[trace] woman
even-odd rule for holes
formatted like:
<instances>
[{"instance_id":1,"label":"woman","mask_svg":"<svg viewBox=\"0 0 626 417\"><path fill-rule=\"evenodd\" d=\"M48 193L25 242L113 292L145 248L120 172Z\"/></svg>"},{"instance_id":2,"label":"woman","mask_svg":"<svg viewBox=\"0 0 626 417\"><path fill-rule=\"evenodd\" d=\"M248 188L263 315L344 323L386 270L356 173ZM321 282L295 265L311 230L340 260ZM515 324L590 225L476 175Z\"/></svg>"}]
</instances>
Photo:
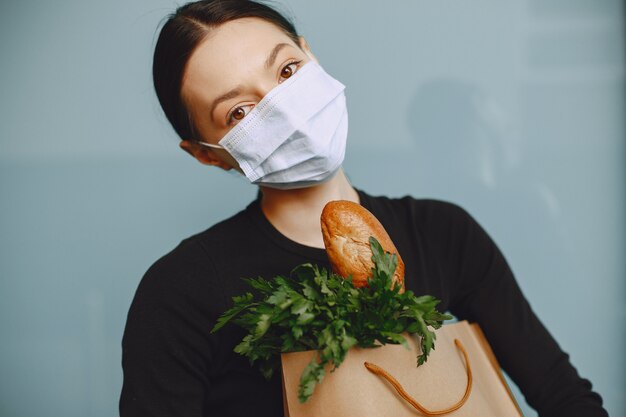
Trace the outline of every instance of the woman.
<instances>
[{"instance_id":1,"label":"woman","mask_svg":"<svg viewBox=\"0 0 626 417\"><path fill-rule=\"evenodd\" d=\"M431 294L442 300L439 308L481 325L504 369L520 387L530 405L542 415L605 416L599 395L592 391L590 382L580 377L564 353L531 310L500 251L480 226L462 208L442 201L375 197L350 185L341 167L347 135L347 112L343 85L324 71L304 39L284 17L267 6L244 0L194 2L181 7L164 24L155 49L153 71L155 90L167 117L181 139L180 147L200 162L226 170L235 169L259 187L259 196L240 212L183 242L159 260L144 275L130 309L123 341L124 384L120 401L121 416L204 416L283 415L280 375L268 381L241 356L232 351L244 333L233 325L209 335L217 317L230 306L231 297L249 290L240 277L287 275L295 266L309 261L328 268L319 221L320 214L327 201L342 199L362 204L382 222L405 261L407 288L418 294Z\"/></svg>"}]
</instances>

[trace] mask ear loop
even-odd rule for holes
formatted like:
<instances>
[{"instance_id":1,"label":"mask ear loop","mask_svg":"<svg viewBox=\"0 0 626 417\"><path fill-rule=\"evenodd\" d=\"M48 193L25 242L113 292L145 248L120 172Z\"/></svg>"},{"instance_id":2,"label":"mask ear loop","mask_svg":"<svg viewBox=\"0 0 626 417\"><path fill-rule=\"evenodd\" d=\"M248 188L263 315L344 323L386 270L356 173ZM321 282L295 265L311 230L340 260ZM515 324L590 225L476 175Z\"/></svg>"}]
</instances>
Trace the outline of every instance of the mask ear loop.
<instances>
[{"instance_id":1,"label":"mask ear loop","mask_svg":"<svg viewBox=\"0 0 626 417\"><path fill-rule=\"evenodd\" d=\"M201 141L195 140L197 141L193 141L196 143L206 147L218 149L226 149L222 146L217 144L212 144Z\"/></svg>"}]
</instances>

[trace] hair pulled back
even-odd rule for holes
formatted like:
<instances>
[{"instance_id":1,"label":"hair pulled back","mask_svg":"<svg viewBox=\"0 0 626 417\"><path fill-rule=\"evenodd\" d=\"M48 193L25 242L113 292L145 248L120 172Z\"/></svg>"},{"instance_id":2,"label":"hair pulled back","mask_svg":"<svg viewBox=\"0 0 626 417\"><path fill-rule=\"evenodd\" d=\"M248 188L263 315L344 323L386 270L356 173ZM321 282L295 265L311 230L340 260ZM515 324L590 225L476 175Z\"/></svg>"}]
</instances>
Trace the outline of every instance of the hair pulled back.
<instances>
[{"instance_id":1,"label":"hair pulled back","mask_svg":"<svg viewBox=\"0 0 626 417\"><path fill-rule=\"evenodd\" d=\"M202 0L181 5L175 12L167 16L167 20L161 29L155 48L153 60L153 81L156 94L164 113L178 135L182 139L192 139L194 130L187 110L181 97L181 87L184 71L189 58L195 49L210 32L220 25L232 20L248 17L257 17L273 23L283 30L298 45L298 34L293 24L277 11L268 5L249 0Z\"/></svg>"}]
</instances>

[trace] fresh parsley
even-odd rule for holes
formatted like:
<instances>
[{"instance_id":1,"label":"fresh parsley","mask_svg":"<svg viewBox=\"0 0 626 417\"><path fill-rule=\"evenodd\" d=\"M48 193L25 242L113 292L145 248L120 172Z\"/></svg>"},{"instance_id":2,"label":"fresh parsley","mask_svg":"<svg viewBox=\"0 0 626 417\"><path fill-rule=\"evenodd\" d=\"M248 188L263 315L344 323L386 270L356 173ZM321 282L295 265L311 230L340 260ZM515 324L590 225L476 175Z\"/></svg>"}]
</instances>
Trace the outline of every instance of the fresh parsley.
<instances>
[{"instance_id":1,"label":"fresh parsley","mask_svg":"<svg viewBox=\"0 0 626 417\"><path fill-rule=\"evenodd\" d=\"M317 350L317 354L307 366L301 376L298 395L300 402L305 402L312 394L317 383L322 381L327 363L331 365L331 372L340 366L352 346L368 348L389 344L402 344L409 349L408 343L401 333L418 334L421 338L421 353L417 358L417 366L423 364L434 347L435 333L428 328L437 329L452 316L438 312L435 307L440 301L429 295L416 297L411 290L400 294L400 286L393 283L392 277L397 265L397 255L385 252L374 236L369 239L374 266L366 287L355 288L350 277L344 278L310 263L299 265L287 276L277 276L270 280L260 278L244 280L261 295L261 299L256 299L251 292L233 298L234 306L221 315L211 332L215 332L230 322L243 327L248 333L236 347L234 351L248 358L252 364L257 363L264 376L269 379L280 364L280 354L286 352Z\"/></svg>"}]
</instances>

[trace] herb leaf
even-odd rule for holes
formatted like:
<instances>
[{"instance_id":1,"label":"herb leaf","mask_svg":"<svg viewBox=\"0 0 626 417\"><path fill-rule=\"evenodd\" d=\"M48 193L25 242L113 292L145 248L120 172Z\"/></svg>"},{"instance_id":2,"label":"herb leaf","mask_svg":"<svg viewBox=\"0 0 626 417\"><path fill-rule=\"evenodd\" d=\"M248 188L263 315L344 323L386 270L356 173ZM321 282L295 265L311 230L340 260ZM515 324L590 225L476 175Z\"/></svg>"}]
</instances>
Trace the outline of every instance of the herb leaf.
<instances>
[{"instance_id":1,"label":"herb leaf","mask_svg":"<svg viewBox=\"0 0 626 417\"><path fill-rule=\"evenodd\" d=\"M423 364L434 347L435 333L429 328L436 329L453 316L435 310L439 300L429 295L417 297L410 290L400 294L400 285L394 283L392 278L397 266L397 256L386 252L373 236L369 240L374 265L367 287L355 288L350 277L345 278L310 263L300 265L293 269L288 277L278 276L270 280L260 278L244 280L261 295L257 301L251 293L233 297L233 306L219 317L211 332L215 332L230 322L244 328L248 332L234 350L258 365L263 375L269 379L280 365L280 354L286 352L317 350L316 354L301 375L298 395L300 402L304 402L312 395L316 385L324 379L326 365L330 365L331 372L338 368L352 346L374 347L386 344L402 344L409 349L408 343L401 333L418 334L421 338L421 353L417 358L417 366Z\"/></svg>"}]
</instances>

